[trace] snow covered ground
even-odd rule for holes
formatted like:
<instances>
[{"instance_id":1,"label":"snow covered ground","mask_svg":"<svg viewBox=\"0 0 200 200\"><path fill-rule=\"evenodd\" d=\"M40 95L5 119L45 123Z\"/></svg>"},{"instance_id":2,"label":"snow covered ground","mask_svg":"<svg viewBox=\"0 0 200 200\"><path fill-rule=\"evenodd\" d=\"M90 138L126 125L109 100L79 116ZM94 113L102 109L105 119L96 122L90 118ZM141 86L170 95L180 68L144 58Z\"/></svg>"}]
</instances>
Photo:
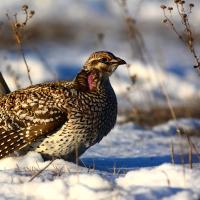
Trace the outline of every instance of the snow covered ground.
<instances>
[{"instance_id":1,"label":"snow covered ground","mask_svg":"<svg viewBox=\"0 0 200 200\"><path fill-rule=\"evenodd\" d=\"M31 152L23 157L11 157L0 160L0 200L12 199L17 200L25 199L70 200L83 199L90 200L127 200L131 199L142 200L158 199L169 200L200 200L200 165L196 154L193 155L193 170L189 169L188 162L188 154L189 148L186 139L176 135L176 128L181 126L185 130L200 130L200 119L181 119L177 121L171 121L148 129L131 123L117 124L110 134L99 143L89 149L80 159L86 167L81 167L63 160L55 160L47 169L30 181L33 176L41 169L48 165L49 161L44 162L39 154ZM193 61L190 55L181 43L163 37L162 32L153 32L154 26L150 31L142 32L147 47L155 62L146 64L132 58L129 41L117 37L118 26L122 26L123 22L121 12L118 5L112 1L94 0L81 1L75 0L43 1L26 1L18 0L14 4L12 0L8 0L4 3L0 3L1 14L7 11L12 12L18 9L20 4L29 3L36 12L35 21L52 19L63 20L67 19L84 24L84 19L88 24L95 23L104 27L113 27L105 31L106 36L102 45L97 46L93 32L82 35L83 39L67 45L59 44L54 41L35 44L40 53L30 48L25 50L26 58L31 70L31 75L34 84L55 79L72 79L76 74L90 53L97 50L106 49L125 59L132 66L128 69L131 74L136 74L138 79L135 85L131 84L126 66L117 70L111 81L118 97L120 110L137 106L145 107L153 102L155 106L167 102L160 87L164 87L172 102L176 104L183 103L189 98L198 99L200 94L200 84L199 77L192 67ZM12 50L0 49L0 68L12 91L17 87L16 82L21 88L29 85L25 66L20 54ZM161 21L162 13L158 12L160 1L145 1L139 12L136 10L138 2L129 0L129 8L133 13L137 12L136 19L142 24ZM171 143L174 143L175 164L171 164ZM200 149L199 138L191 138L195 145ZM200 20L199 12L194 12L195 24ZM116 34L111 33L111 29L115 30ZM127 87L132 88L127 91ZM185 165L181 164L184 160Z\"/></svg>"},{"instance_id":2,"label":"snow covered ground","mask_svg":"<svg viewBox=\"0 0 200 200\"><path fill-rule=\"evenodd\" d=\"M180 154L181 149L181 145L184 146L183 152L187 153L186 145L184 141L178 139L174 134L174 121L167 124L155 127L151 130L145 130L140 127L136 127L132 124L126 124L122 126L116 126L108 136L100 143L91 148L83 155L82 160L87 167L81 167L63 160L56 160L43 172L30 182L30 180L38 171L46 166L50 161L44 162L39 154L34 152L30 152L23 157L10 157L0 160L0 199L54 199L63 200L67 199L71 200L78 199L106 200L125 199L169 199L184 200L199 199L200 195L200 172L199 165L195 163L199 160L194 156L194 167L191 171L187 166L180 165L182 154ZM176 165L170 164L171 160L170 155L170 144L173 139L177 154L175 159ZM200 122L193 123L189 120L180 120L178 124L188 128L200 126ZM187 155L183 155L186 163L188 162Z\"/></svg>"}]
</instances>

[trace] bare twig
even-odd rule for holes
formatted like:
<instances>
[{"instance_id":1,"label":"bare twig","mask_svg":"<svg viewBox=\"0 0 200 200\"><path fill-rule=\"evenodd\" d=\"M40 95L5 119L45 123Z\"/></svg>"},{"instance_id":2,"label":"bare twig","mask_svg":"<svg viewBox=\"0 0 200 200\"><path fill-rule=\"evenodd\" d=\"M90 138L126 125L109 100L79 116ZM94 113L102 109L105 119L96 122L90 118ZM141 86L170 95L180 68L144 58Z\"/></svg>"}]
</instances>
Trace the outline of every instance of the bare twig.
<instances>
[{"instance_id":1,"label":"bare twig","mask_svg":"<svg viewBox=\"0 0 200 200\"><path fill-rule=\"evenodd\" d=\"M174 145L172 139L171 142L171 160L172 164L175 164L174 153Z\"/></svg>"},{"instance_id":2,"label":"bare twig","mask_svg":"<svg viewBox=\"0 0 200 200\"><path fill-rule=\"evenodd\" d=\"M33 176L31 178L28 182L31 182L32 181L44 171L54 162L54 159L50 161L45 167L40 170Z\"/></svg>"},{"instance_id":3,"label":"bare twig","mask_svg":"<svg viewBox=\"0 0 200 200\"><path fill-rule=\"evenodd\" d=\"M138 59L139 57L143 62L147 62L146 61L144 54L145 49L144 48L144 43L143 38L141 34L136 25L136 21L135 20L129 13L129 11L127 5L127 0L117 0L118 5L119 5L122 10L123 17L126 24L127 31L128 37L132 52L132 55L133 57Z\"/></svg>"},{"instance_id":4,"label":"bare twig","mask_svg":"<svg viewBox=\"0 0 200 200\"><path fill-rule=\"evenodd\" d=\"M25 18L24 21L20 22L19 22L17 18L17 14L14 15L14 19L10 17L8 13L6 15L7 17L13 32L17 46L21 54L27 70L28 79L29 79L31 86L32 84L32 80L30 74L30 67L28 66L24 51L23 46L22 40L23 36L23 32L24 28L27 24L28 20L31 19L35 12L31 10L31 11L28 10L28 6L27 5L23 5L22 8L25 14Z\"/></svg>"},{"instance_id":5,"label":"bare twig","mask_svg":"<svg viewBox=\"0 0 200 200\"><path fill-rule=\"evenodd\" d=\"M189 145L189 154L188 155L190 167L192 170L193 166L192 163L193 165L192 159L193 149L190 138L191 137L187 136L187 140Z\"/></svg>"},{"instance_id":6,"label":"bare twig","mask_svg":"<svg viewBox=\"0 0 200 200\"><path fill-rule=\"evenodd\" d=\"M164 18L163 23L165 23L169 25L172 30L178 37L183 43L190 51L196 63L197 64L193 67L198 69L199 72L200 70L200 58L197 54L196 50L194 46L194 36L189 20L190 15L194 6L193 2L188 4L188 9L186 9L186 2L181 0L175 0L174 2L176 6L175 5L178 14L180 18L181 23L184 29L184 33L186 37L185 39L181 34L180 34L171 17L173 9L173 7L168 7L164 5L161 5L161 8L163 11Z\"/></svg>"},{"instance_id":7,"label":"bare twig","mask_svg":"<svg viewBox=\"0 0 200 200\"><path fill-rule=\"evenodd\" d=\"M176 10L180 18L181 23L184 29L184 33L186 36L187 37L183 37L179 32L173 21L172 17L172 13L174 9L172 6L167 7L166 5L162 5L160 6L163 11L164 18L163 23L168 24L169 26L172 30L178 37L182 42L190 51L196 63L197 64L193 67L198 69L198 72L200 72L200 58L197 54L196 50L194 46L194 38L193 34L189 20L190 15L194 6L193 2L188 4L189 8L189 9L187 9L186 2L181 0L174 0ZM189 161L191 169L192 167L192 155L194 147L195 147L196 150L196 147L191 141L189 136L187 136L187 140L189 147ZM184 130L177 129L177 134L180 136L183 134L181 133L185 131Z\"/></svg>"}]
</instances>

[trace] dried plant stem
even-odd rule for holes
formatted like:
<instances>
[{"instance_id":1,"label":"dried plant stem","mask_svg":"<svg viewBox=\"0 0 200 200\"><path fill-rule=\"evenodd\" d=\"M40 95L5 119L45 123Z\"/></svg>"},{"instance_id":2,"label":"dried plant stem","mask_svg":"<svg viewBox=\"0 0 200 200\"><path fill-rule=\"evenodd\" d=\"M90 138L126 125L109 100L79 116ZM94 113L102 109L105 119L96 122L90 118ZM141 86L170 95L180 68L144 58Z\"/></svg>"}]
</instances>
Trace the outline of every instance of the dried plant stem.
<instances>
[{"instance_id":1,"label":"dried plant stem","mask_svg":"<svg viewBox=\"0 0 200 200\"><path fill-rule=\"evenodd\" d=\"M165 84L161 82L160 78L158 76L158 81L160 85L162 91L165 97L167 104L168 107L172 118L175 122L176 130L176 132L180 138L181 135L181 131L179 127L178 128L177 120L177 116L175 110L173 106L170 98L167 91ZM174 146L172 139L171 142L170 148L171 156L171 160L173 164L175 164L175 160L174 157L175 159ZM180 145L181 151L182 151L180 156L183 166L184 169L184 164L183 147L181 143ZM155 66L157 67L156 64ZM158 68L157 71L159 70Z\"/></svg>"},{"instance_id":2,"label":"dried plant stem","mask_svg":"<svg viewBox=\"0 0 200 200\"><path fill-rule=\"evenodd\" d=\"M171 20L166 14L165 10L163 10L164 16L171 27L173 31L174 31L180 40L185 44L185 42L183 38L179 33L174 25L174 24Z\"/></svg>"},{"instance_id":3,"label":"dried plant stem","mask_svg":"<svg viewBox=\"0 0 200 200\"><path fill-rule=\"evenodd\" d=\"M194 4L192 3L186 4L186 1L179 0L175 0L174 2L176 6L176 9L180 18L181 23L184 29L184 32L186 36L186 38L182 37L173 22L172 15L173 7L167 7L166 5L162 5L160 6L163 11L164 18L163 23L165 23L169 25L172 30L178 37L182 42L190 51L195 60L196 64L197 65L193 67L196 68L197 68L198 72L200 72L200 57L198 57L194 46L194 39L193 34L189 21L189 17L192 11L192 9L194 6ZM192 167L192 157L193 149L197 150L195 146L192 142L189 136L186 136L189 147L189 161L191 169ZM184 130L177 128L177 133L179 136L184 135ZM189 9L184 5L189 5ZM190 11L188 13L186 10L186 9Z\"/></svg>"},{"instance_id":4,"label":"dried plant stem","mask_svg":"<svg viewBox=\"0 0 200 200\"><path fill-rule=\"evenodd\" d=\"M18 49L21 54L26 67L27 73L28 78L31 85L33 84L30 74L30 69L27 63L27 62L23 48L22 41L21 37L22 37L19 29L21 25L18 23L17 18L17 14L14 15L15 19L15 21L12 20L8 14L6 14L7 17L13 32L13 36L14 35L17 46ZM28 14L27 10L24 10L26 15L25 21L23 22L23 26L25 26L29 18L28 19Z\"/></svg>"},{"instance_id":5,"label":"dried plant stem","mask_svg":"<svg viewBox=\"0 0 200 200\"><path fill-rule=\"evenodd\" d=\"M197 157L199 160L200 162L200 154L195 145L192 141L190 136L186 136L189 144L190 144L190 148L193 149L190 151L194 150L194 152L195 152Z\"/></svg>"},{"instance_id":6,"label":"dried plant stem","mask_svg":"<svg viewBox=\"0 0 200 200\"><path fill-rule=\"evenodd\" d=\"M32 181L38 176L51 165L54 161L54 159L50 161L45 167L40 170L33 176L31 178L28 182L31 182Z\"/></svg>"},{"instance_id":7,"label":"dried plant stem","mask_svg":"<svg viewBox=\"0 0 200 200\"><path fill-rule=\"evenodd\" d=\"M172 139L171 142L171 160L172 164L175 164L174 153L174 145Z\"/></svg>"},{"instance_id":8,"label":"dried plant stem","mask_svg":"<svg viewBox=\"0 0 200 200\"><path fill-rule=\"evenodd\" d=\"M118 0L116 1L120 7L122 11L123 17L126 24L126 28L129 42L132 52L132 55L133 57L138 59L139 57L145 64L146 62L146 60L144 54L145 49L144 48L144 43L143 38L141 34L136 25L135 20L129 13L129 11L127 5L127 1L125 0Z\"/></svg>"},{"instance_id":9,"label":"dried plant stem","mask_svg":"<svg viewBox=\"0 0 200 200\"><path fill-rule=\"evenodd\" d=\"M18 46L19 48L19 50L21 54L26 67L27 73L28 78L31 85L33 85L33 84L30 74L30 69L28 65L26 60L24 51L22 47L22 46L21 42Z\"/></svg>"},{"instance_id":10,"label":"dried plant stem","mask_svg":"<svg viewBox=\"0 0 200 200\"><path fill-rule=\"evenodd\" d=\"M148 61L152 61L152 58L147 49L144 41L143 36L138 27L136 23L135 17L132 16L129 11L128 7L127 0L116 0L116 1L121 9L122 13L123 21L124 19L127 34L127 38L131 49L132 55L132 56L135 60L139 60L146 64L150 62ZM131 75L130 70L130 65L127 65L128 72L128 76L130 77L131 82L131 86L133 86L137 78L135 75ZM147 92L149 101L148 104L149 108L155 101L155 100L151 92L148 90ZM133 104L129 96L125 94L126 98L131 104ZM141 7L142 1L137 5ZM128 91L129 91L133 88L129 86ZM135 10L139 10L139 7L138 6L137 9ZM147 89L150 89L150 85L148 86L149 88ZM141 99L146 99L142 97ZM148 72L150 73L150 69ZM142 93L141 91L141 95L143 95Z\"/></svg>"},{"instance_id":11,"label":"dried plant stem","mask_svg":"<svg viewBox=\"0 0 200 200\"><path fill-rule=\"evenodd\" d=\"M193 148L191 144L191 141L189 136L187 136L187 140L189 145L189 155L188 153L190 167L192 170L193 166L192 163L193 165L192 160L192 154L193 150L192 152Z\"/></svg>"},{"instance_id":12,"label":"dried plant stem","mask_svg":"<svg viewBox=\"0 0 200 200\"><path fill-rule=\"evenodd\" d=\"M176 123L177 119L175 111L173 107L169 96L165 86L163 86L165 85L160 82L161 87L164 95L166 99L168 107L170 111L172 118L173 119L174 119Z\"/></svg>"},{"instance_id":13,"label":"dried plant stem","mask_svg":"<svg viewBox=\"0 0 200 200\"><path fill-rule=\"evenodd\" d=\"M175 122L176 126L177 131L178 130L177 121L177 119L176 114L171 102L170 98L166 89L166 88L162 82L161 84L161 80L160 82L159 80L161 88L166 99L168 107L170 111L172 118ZM171 159L173 164L175 164L175 160L174 157L175 159L174 146L172 139L171 142ZM181 149L183 148L181 145ZM183 157L182 155L181 157Z\"/></svg>"},{"instance_id":14,"label":"dried plant stem","mask_svg":"<svg viewBox=\"0 0 200 200\"><path fill-rule=\"evenodd\" d=\"M175 1L176 7L177 12L180 17L181 23L182 24L184 28L184 32L186 36L186 39L183 38L179 32L174 24L172 19L166 12L167 9L170 13L171 16L173 8L174 7L168 7L164 5L161 5L161 7L163 11L164 18L163 22L168 24L172 30L178 37L183 43L190 51L195 60L196 64L196 65L193 67L198 69L198 72L200 72L200 58L197 54L196 50L194 46L194 39L193 34L190 23L189 22L189 17L192 11L192 9L194 6L194 4L190 3L189 6L189 10L188 14L187 12L184 5L185 3L185 1Z\"/></svg>"}]
</instances>

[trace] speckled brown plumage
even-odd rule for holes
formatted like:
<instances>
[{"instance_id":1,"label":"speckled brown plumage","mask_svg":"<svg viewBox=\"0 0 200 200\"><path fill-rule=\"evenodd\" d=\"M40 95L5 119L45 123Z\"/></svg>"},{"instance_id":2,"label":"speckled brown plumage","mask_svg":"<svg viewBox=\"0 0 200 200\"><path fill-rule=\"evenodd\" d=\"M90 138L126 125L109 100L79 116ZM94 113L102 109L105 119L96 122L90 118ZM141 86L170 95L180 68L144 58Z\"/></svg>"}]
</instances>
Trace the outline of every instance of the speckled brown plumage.
<instances>
[{"instance_id":1,"label":"speckled brown plumage","mask_svg":"<svg viewBox=\"0 0 200 200\"><path fill-rule=\"evenodd\" d=\"M109 77L118 66L126 63L121 59L116 57L112 54L108 52L97 52L92 54L86 62L83 68L73 81L64 81L34 85L30 87L13 92L7 95L1 96L0 105L0 159L16 151L23 153L32 150L39 152L44 158L49 159L53 157L59 157L71 161L75 161L77 155L79 156L87 150L91 146L100 141L113 127L116 121L117 111L117 102L115 94L110 84Z\"/></svg>"}]
</instances>

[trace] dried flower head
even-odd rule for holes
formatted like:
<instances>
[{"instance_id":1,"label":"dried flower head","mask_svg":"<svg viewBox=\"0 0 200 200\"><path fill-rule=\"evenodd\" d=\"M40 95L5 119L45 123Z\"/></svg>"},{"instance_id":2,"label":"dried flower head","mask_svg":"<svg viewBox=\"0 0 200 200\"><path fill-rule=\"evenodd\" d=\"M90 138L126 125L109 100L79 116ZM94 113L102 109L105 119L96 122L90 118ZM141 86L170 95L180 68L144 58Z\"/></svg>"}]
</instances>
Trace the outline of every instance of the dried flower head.
<instances>
[{"instance_id":1,"label":"dried flower head","mask_svg":"<svg viewBox=\"0 0 200 200\"><path fill-rule=\"evenodd\" d=\"M200 56L198 56L196 50L194 46L193 32L190 25L189 18L191 15L193 7L195 6L194 3L186 2L188 1L182 0L174 0L175 5L176 4L175 8L171 7L172 6L167 7L167 8L169 12L165 12L166 6L164 5L159 6L163 9L164 20L161 22L166 23L170 26L170 27L175 33L181 41L185 44L192 54L194 59L197 64L193 67L198 69L200 73ZM184 38L179 32L179 31L174 23L173 16L171 16L173 13L170 11L175 10L172 12L177 12L180 17L181 21L181 23L184 27ZM171 15L169 15L170 12Z\"/></svg>"},{"instance_id":2,"label":"dried flower head","mask_svg":"<svg viewBox=\"0 0 200 200\"><path fill-rule=\"evenodd\" d=\"M167 23L167 19L164 19L163 21L162 19L162 23Z\"/></svg>"},{"instance_id":3,"label":"dried flower head","mask_svg":"<svg viewBox=\"0 0 200 200\"><path fill-rule=\"evenodd\" d=\"M168 7L168 10L171 11L173 10L173 7Z\"/></svg>"},{"instance_id":4,"label":"dried flower head","mask_svg":"<svg viewBox=\"0 0 200 200\"><path fill-rule=\"evenodd\" d=\"M186 19L187 18L187 14L183 14L183 18Z\"/></svg>"},{"instance_id":5,"label":"dried flower head","mask_svg":"<svg viewBox=\"0 0 200 200\"><path fill-rule=\"evenodd\" d=\"M32 9L29 13L29 17L32 17L35 13L34 9L33 11Z\"/></svg>"},{"instance_id":6,"label":"dried flower head","mask_svg":"<svg viewBox=\"0 0 200 200\"><path fill-rule=\"evenodd\" d=\"M16 24L15 22L15 27L18 28L20 28L22 25L21 24L17 22Z\"/></svg>"},{"instance_id":7,"label":"dried flower head","mask_svg":"<svg viewBox=\"0 0 200 200\"><path fill-rule=\"evenodd\" d=\"M179 1L179 4L183 4L181 5L185 4L185 1Z\"/></svg>"},{"instance_id":8,"label":"dried flower head","mask_svg":"<svg viewBox=\"0 0 200 200\"><path fill-rule=\"evenodd\" d=\"M159 6L162 8L160 9L164 9L168 8L164 5Z\"/></svg>"},{"instance_id":9,"label":"dried flower head","mask_svg":"<svg viewBox=\"0 0 200 200\"><path fill-rule=\"evenodd\" d=\"M191 8L195 6L193 5L195 4L191 3L189 5Z\"/></svg>"},{"instance_id":10,"label":"dried flower head","mask_svg":"<svg viewBox=\"0 0 200 200\"><path fill-rule=\"evenodd\" d=\"M26 11L28 9L28 5L23 5L22 8L22 10Z\"/></svg>"}]
</instances>

